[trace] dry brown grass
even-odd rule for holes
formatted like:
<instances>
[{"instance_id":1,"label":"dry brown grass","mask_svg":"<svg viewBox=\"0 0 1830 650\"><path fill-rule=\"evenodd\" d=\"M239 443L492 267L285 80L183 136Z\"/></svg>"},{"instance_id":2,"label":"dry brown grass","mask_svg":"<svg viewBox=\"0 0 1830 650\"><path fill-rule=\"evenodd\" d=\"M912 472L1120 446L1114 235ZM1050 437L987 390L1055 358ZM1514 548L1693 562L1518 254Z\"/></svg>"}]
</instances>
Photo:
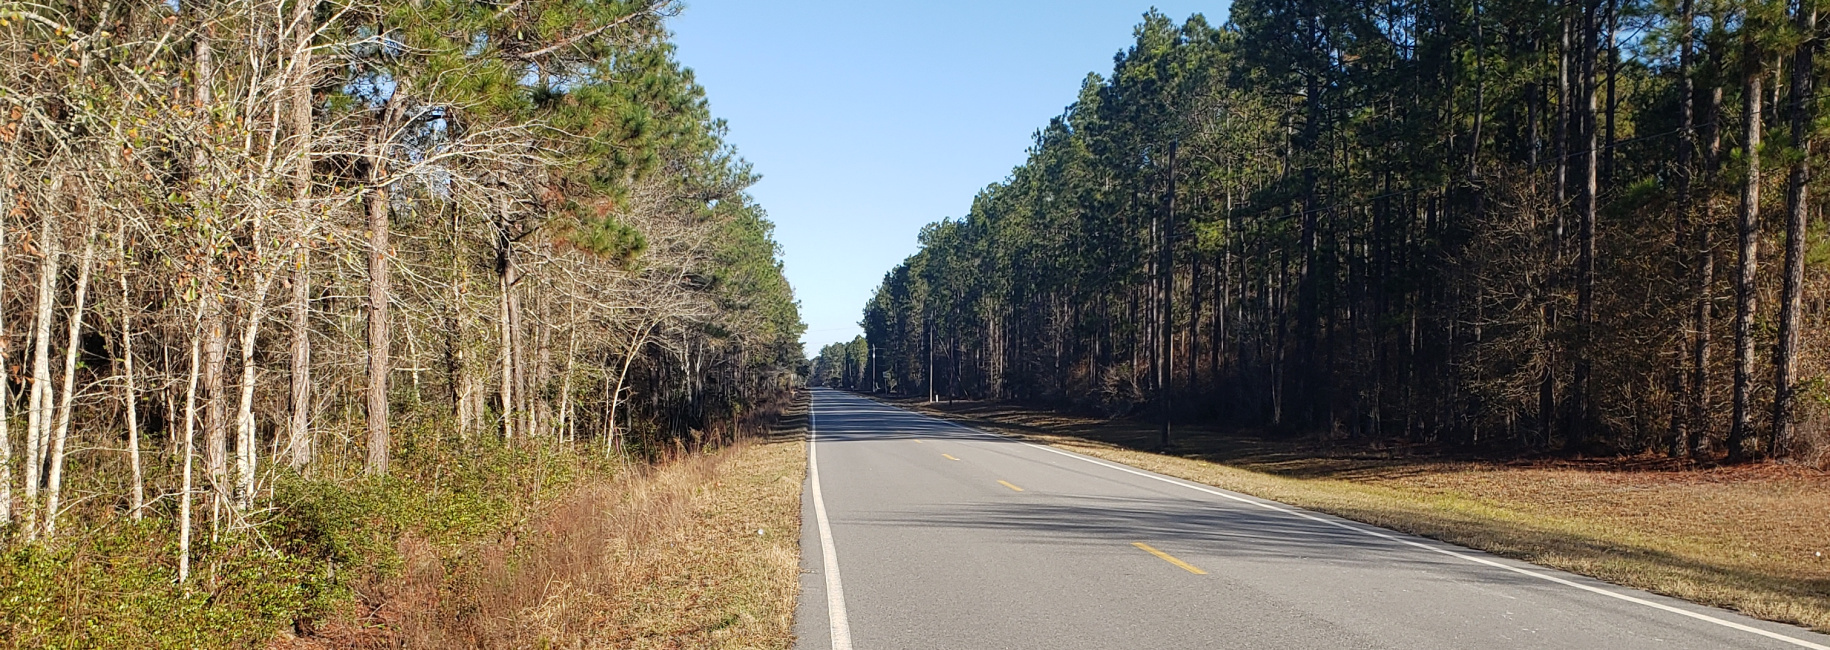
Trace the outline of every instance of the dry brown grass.
<instances>
[{"instance_id":1,"label":"dry brown grass","mask_svg":"<svg viewBox=\"0 0 1830 650\"><path fill-rule=\"evenodd\" d=\"M1830 473L1775 464L1700 469L1653 459L1497 461L1409 456L1398 450L1361 448L1317 454L1298 444L1268 440L1242 432L1179 425L1177 446L1168 454L1147 452L1156 435L1154 424L1078 417L1006 405L962 402L936 405L901 403L923 411L1089 455L1327 513L1476 548L1696 602L1734 609L1756 617L1830 630L1830 516Z\"/></svg>"},{"instance_id":2,"label":"dry brown grass","mask_svg":"<svg viewBox=\"0 0 1830 650\"><path fill-rule=\"evenodd\" d=\"M738 648L787 648L792 642L793 603L797 593L799 494L805 449L799 441L748 443L672 462L645 475L580 489L535 526L535 538L518 558L494 557L456 578L438 608L422 624L406 630L419 647Z\"/></svg>"},{"instance_id":3,"label":"dry brown grass","mask_svg":"<svg viewBox=\"0 0 1830 650\"><path fill-rule=\"evenodd\" d=\"M671 463L644 476L581 488L535 526L534 539L518 558L492 558L476 570L459 575L435 614L414 630L418 646L634 648L785 648L790 646L793 606L797 588L799 495L804 449L799 441L745 444Z\"/></svg>"},{"instance_id":4,"label":"dry brown grass","mask_svg":"<svg viewBox=\"0 0 1830 650\"><path fill-rule=\"evenodd\" d=\"M361 587L361 610L323 627L311 639L282 642L276 647L399 648L787 648L793 643L792 620L798 590L800 489L805 469L805 449L799 429L806 408L804 399L775 435L618 474L615 478L586 482L499 539L440 550L411 535L399 540L404 566L400 575Z\"/></svg>"}]
</instances>

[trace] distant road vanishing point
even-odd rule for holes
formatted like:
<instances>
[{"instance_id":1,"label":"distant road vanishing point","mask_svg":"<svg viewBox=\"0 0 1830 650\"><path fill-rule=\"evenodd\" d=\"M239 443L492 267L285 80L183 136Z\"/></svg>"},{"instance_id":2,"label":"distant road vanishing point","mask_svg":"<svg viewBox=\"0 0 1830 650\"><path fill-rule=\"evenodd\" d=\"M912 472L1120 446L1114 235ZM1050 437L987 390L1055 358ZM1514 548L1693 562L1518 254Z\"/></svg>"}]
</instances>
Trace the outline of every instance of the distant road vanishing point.
<instances>
[{"instance_id":1,"label":"distant road vanishing point","mask_svg":"<svg viewBox=\"0 0 1830 650\"><path fill-rule=\"evenodd\" d=\"M801 594L796 615L797 649L961 649L1223 648L1293 650L1339 648L1443 649L1830 649L1830 636L1635 590L971 429L829 389L814 389L808 481L803 498Z\"/></svg>"}]
</instances>

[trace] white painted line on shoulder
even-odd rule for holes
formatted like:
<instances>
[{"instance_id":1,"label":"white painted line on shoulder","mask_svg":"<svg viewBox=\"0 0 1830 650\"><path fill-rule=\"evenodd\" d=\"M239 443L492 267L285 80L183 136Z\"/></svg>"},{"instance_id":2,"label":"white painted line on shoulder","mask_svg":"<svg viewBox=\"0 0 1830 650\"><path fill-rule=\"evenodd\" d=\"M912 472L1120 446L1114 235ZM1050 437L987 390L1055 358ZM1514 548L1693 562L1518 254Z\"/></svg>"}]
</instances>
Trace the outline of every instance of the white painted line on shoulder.
<instances>
[{"instance_id":1,"label":"white painted line on shoulder","mask_svg":"<svg viewBox=\"0 0 1830 650\"><path fill-rule=\"evenodd\" d=\"M815 406L810 396L809 413L810 419L808 449L809 479L819 537L821 541L832 650L852 650L849 626L835 547L821 489L817 457L817 415Z\"/></svg>"},{"instance_id":2,"label":"white painted line on shoulder","mask_svg":"<svg viewBox=\"0 0 1830 650\"><path fill-rule=\"evenodd\" d=\"M1161 475L1043 445L1023 441L1007 435L984 431L949 421L922 415L975 434L1006 439L1031 447L1131 474L1175 485L1246 504L1467 561L1566 586L1615 599L1636 604L1813 650L1830 650L1829 646L1701 613L1515 566L1403 538L1363 525L1354 525L1300 511L1271 502L1239 496L1204 485Z\"/></svg>"}]
</instances>

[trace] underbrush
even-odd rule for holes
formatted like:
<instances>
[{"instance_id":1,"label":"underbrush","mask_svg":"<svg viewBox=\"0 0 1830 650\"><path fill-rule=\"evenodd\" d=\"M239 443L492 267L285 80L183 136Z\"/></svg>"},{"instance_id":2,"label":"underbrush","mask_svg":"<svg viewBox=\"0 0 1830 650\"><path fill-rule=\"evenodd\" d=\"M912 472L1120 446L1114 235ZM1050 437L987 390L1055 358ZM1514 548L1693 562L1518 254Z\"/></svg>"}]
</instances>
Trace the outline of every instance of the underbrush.
<instances>
[{"instance_id":1,"label":"underbrush","mask_svg":"<svg viewBox=\"0 0 1830 650\"><path fill-rule=\"evenodd\" d=\"M378 479L309 477L286 473L274 479L270 497L240 525L212 528L208 504L201 504L195 521L191 576L185 583L177 583L178 534L173 496L156 504L158 514L137 522L119 515L87 529L67 528L54 541L14 545L0 557L0 646L43 648L224 648L259 647L285 630L312 635L324 619L376 622L373 612L360 612L363 588L398 575L407 567L401 540L408 537L433 548L462 546L483 538L512 534L532 509L586 478L610 477L618 469L602 461L568 451L511 448L497 443L472 441L460 452L454 447L401 450L390 476Z\"/></svg>"},{"instance_id":2,"label":"underbrush","mask_svg":"<svg viewBox=\"0 0 1830 650\"><path fill-rule=\"evenodd\" d=\"M477 648L789 648L799 573L800 490L805 471L804 429L807 403L804 398L744 423L738 441L631 467L629 471L577 482L514 529L517 535L439 548L408 538L401 544L407 567L394 578L374 586L377 597L365 598L390 621L389 633L359 637L330 635L338 647Z\"/></svg>"},{"instance_id":3,"label":"underbrush","mask_svg":"<svg viewBox=\"0 0 1830 650\"><path fill-rule=\"evenodd\" d=\"M387 641L344 645L421 648L601 648L690 647L787 648L792 642L792 615L798 583L798 517L804 450L798 439L767 443L746 442L685 457L608 481L583 484L529 524L521 538L478 545L436 558L424 548L411 550L408 571L385 588L392 594L381 608L398 612L400 619Z\"/></svg>"},{"instance_id":4,"label":"underbrush","mask_svg":"<svg viewBox=\"0 0 1830 650\"><path fill-rule=\"evenodd\" d=\"M430 420L396 426L398 445L388 477L359 477L360 455L318 457L311 476L282 470L267 483L254 511L214 519L204 485L194 507L191 577L178 583L178 495L154 498L143 521L131 520L119 505L89 500L52 541L0 543L0 648L337 648L721 645L787 647L797 578L800 459L796 434L806 398L791 406L785 395L693 435L690 443L632 444L620 458L606 458L600 445L558 446L550 440L512 447L485 435L459 442L448 423Z\"/></svg>"},{"instance_id":5,"label":"underbrush","mask_svg":"<svg viewBox=\"0 0 1830 650\"><path fill-rule=\"evenodd\" d=\"M177 532L165 520L121 523L87 531L67 531L57 543L19 547L0 558L0 588L5 594L0 611L0 642L11 647L50 648L125 647L163 648L242 647L256 644L296 616L333 605L341 593L335 573L317 570L312 562L235 536L200 542L191 582L176 584Z\"/></svg>"}]
</instances>

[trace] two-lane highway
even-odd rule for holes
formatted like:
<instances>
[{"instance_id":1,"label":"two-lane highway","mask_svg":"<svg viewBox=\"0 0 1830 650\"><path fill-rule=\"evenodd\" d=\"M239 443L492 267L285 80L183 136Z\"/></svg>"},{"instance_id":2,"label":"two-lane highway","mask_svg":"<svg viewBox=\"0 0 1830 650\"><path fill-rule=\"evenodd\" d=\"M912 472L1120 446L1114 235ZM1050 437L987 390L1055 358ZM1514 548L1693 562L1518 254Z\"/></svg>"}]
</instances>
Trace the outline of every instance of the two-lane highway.
<instances>
[{"instance_id":1,"label":"two-lane highway","mask_svg":"<svg viewBox=\"0 0 1830 650\"><path fill-rule=\"evenodd\" d=\"M1808 648L1830 650L1830 637L1340 519L974 430L835 391L815 388L809 479L803 505L802 588L796 619L797 647L846 649L1323 648L1463 649L1483 648Z\"/></svg>"}]
</instances>

